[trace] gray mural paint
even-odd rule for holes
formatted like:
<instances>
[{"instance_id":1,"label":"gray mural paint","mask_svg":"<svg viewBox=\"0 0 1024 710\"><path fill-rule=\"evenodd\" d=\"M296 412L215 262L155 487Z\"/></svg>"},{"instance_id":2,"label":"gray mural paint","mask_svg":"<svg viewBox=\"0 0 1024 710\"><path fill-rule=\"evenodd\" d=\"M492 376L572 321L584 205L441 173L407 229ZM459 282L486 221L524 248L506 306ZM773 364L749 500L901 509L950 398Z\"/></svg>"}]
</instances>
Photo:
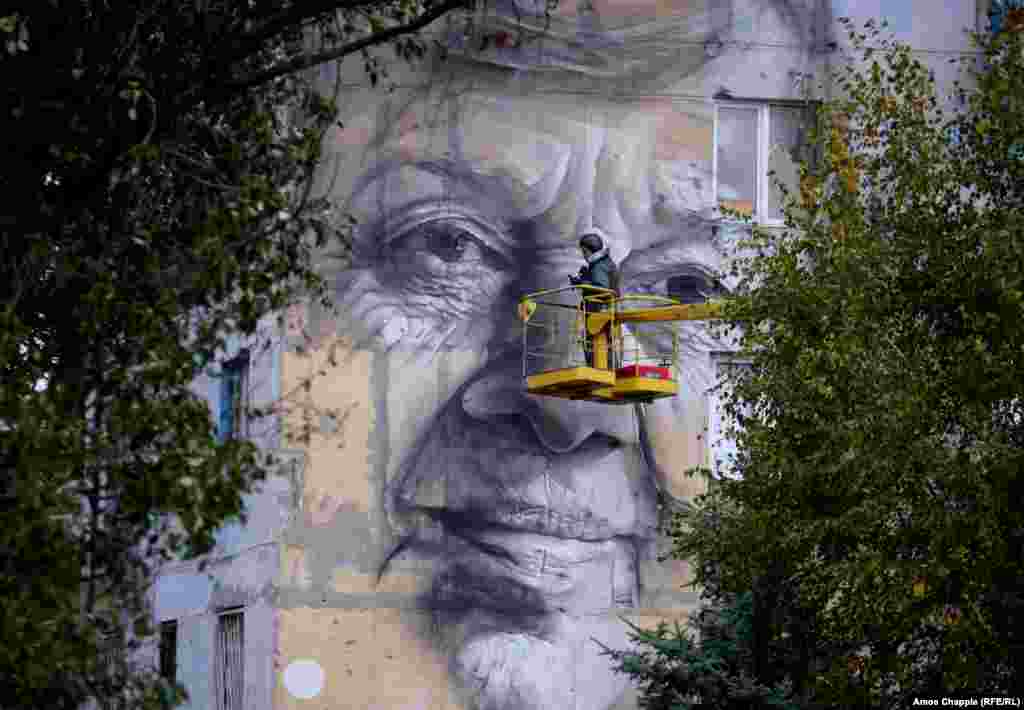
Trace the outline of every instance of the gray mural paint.
<instances>
[{"instance_id":1,"label":"gray mural paint","mask_svg":"<svg viewBox=\"0 0 1024 710\"><path fill-rule=\"evenodd\" d=\"M379 527L381 533L380 538L387 545L393 544L393 533L385 512L385 493L387 474L391 461L390 438L390 420L387 399L387 355L377 351L372 358L370 387L374 400L374 426L370 432L369 450L371 458L370 467L374 495L377 505L374 512L375 522Z\"/></svg>"},{"instance_id":2,"label":"gray mural paint","mask_svg":"<svg viewBox=\"0 0 1024 710\"><path fill-rule=\"evenodd\" d=\"M583 226L598 225L606 231L631 291L656 292L684 273L695 292L737 232L715 222L710 208L711 171L702 154L660 156L659 114L683 132L708 128L710 97L724 87L737 97L796 99L795 78L814 74L834 37L834 0L716 0L620 4L593 0L590 13L555 17L546 32L532 1L518 5L531 32L519 48L495 45L462 57L455 36L449 37L454 57L415 88L354 98L346 108L373 116L372 129L335 150L352 180L332 197L363 212L355 264L335 280L345 317L340 330L369 352L373 427L369 433L370 513L341 509L324 527L306 525L302 496L305 485L302 452L294 452L290 471L252 500L249 530L225 530L209 574L179 569L157 585L157 617L180 619L180 676L193 693L192 709L209 708L215 610L226 605L246 603L247 708L266 708L273 683L273 604L282 609L400 610L406 623L445 655L467 710L634 710L626 679L611 673L592 638L620 648L627 644L619 613L693 608L697 594L679 589L670 567L657 563L658 488L669 476L652 421L690 416L682 399L639 410L536 400L523 396L514 305L521 293L564 283L580 264L574 237ZM334 592L332 576L340 570L424 575L424 594ZM708 385L708 351L716 347L696 325L683 328L688 394ZM269 540L303 547L308 577L281 591L268 582L280 568L281 546L262 559L256 547ZM507 0L486 30L516 29Z\"/></svg>"},{"instance_id":3,"label":"gray mural paint","mask_svg":"<svg viewBox=\"0 0 1024 710\"><path fill-rule=\"evenodd\" d=\"M623 91L652 92L726 59L703 45L734 38L739 12L756 10L787 30L778 43L796 56L793 64L803 70L828 10L820 3L754 0L741 11L734 2L696 3L705 10L639 24L629 11L572 19L556 17L547 31L517 47L492 47L470 59L454 59L427 85L378 102L374 127L361 154L353 192L334 197L361 215L352 268L335 278L344 331L372 351L375 431L371 432L372 470L384 485L382 507L396 543L379 572L430 565L430 584L417 600L403 595L323 593L326 582L288 595L287 605L341 608L397 608L429 615L429 625L407 617L449 659L451 675L469 707L479 710L608 710L619 705L629 680L612 674L593 639L621 648L627 644L625 627L615 616L639 608L692 608L696 594L667 588L669 574L656 563L659 481L666 479L644 421L682 415L679 402L643 410L531 398L522 390L520 336L514 305L522 293L563 284L580 267L574 232L594 224L609 234L629 289L659 291L666 278L685 272L694 286L724 259L710 202L710 165L677 157L655 159L656 131L633 119L644 111L615 96ZM683 386L692 394L711 384L709 352L720 348L697 323L682 328L688 369ZM449 352L480 363L467 370L447 366ZM493 26L510 28L512 3L504 3ZM540 30L535 5L518 6L527 23ZM481 133L497 145L490 158L480 159ZM340 560L317 559L310 564L322 576ZM359 523L354 521L322 534L354 535ZM393 148L402 129L420 136L400 149ZM416 128L402 127L419 105L423 107ZM541 166L525 181L520 160ZM326 551L328 542L307 540L307 550ZM667 102L651 111L688 112ZM515 152L502 153L502 141L518 141ZM457 55L461 40L454 34L447 39ZM696 108L691 125L707 125ZM412 421L419 433L395 430ZM426 404L424 417L408 417ZM541 101L533 91L552 92Z\"/></svg>"}]
</instances>

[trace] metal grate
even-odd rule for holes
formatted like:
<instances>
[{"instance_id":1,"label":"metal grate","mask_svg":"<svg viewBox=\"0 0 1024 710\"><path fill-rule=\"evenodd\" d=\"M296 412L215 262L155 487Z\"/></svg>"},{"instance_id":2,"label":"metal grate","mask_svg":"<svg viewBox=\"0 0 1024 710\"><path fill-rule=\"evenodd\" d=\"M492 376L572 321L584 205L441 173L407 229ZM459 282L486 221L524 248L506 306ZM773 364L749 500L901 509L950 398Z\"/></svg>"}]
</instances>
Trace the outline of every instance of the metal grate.
<instances>
[{"instance_id":1,"label":"metal grate","mask_svg":"<svg viewBox=\"0 0 1024 710\"><path fill-rule=\"evenodd\" d=\"M244 637L243 612L239 610L220 615L218 624L216 648L215 680L216 706L217 710L242 710L244 694Z\"/></svg>"}]
</instances>

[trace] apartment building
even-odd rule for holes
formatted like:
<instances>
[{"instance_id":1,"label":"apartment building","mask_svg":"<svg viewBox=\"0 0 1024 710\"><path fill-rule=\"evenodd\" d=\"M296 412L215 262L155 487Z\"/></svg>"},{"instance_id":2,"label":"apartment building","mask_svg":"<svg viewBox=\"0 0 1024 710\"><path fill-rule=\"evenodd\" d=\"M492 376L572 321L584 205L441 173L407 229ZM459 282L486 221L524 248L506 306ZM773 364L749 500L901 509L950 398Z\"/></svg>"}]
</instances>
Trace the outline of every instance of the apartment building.
<instances>
[{"instance_id":1,"label":"apartment building","mask_svg":"<svg viewBox=\"0 0 1024 710\"><path fill-rule=\"evenodd\" d=\"M249 524L225 526L211 555L163 567L153 593L163 671L187 685L193 710L337 708L403 710L490 708L632 710L637 700L625 677L613 675L596 642L626 647L624 617L642 626L685 617L699 601L685 562L657 563L666 542L656 532L665 501L693 498L703 485L684 471L698 465L727 470L730 447L713 384L721 367L736 366L726 347L692 323L682 328L681 394L644 409L562 401L539 403L521 391L521 330L513 309L520 294L564 285L581 263L576 236L597 226L630 285L687 300L702 299L738 231L716 212L722 203L777 225L780 204L766 173L794 176L790 149L801 140L804 90L851 57L838 18L882 18L947 87L957 74L949 59L969 53L965 29L984 29L1007 3L856 0L598 0L557 5L548 22L528 1L501 4L467 33L459 22L435 29L449 51L448 60L399 73L393 93L364 86L360 66L322 69L325 86L342 74L341 127L329 136L321 189L359 220L354 258L341 269L330 252L321 261L336 294L337 314L312 306L294 309L252 342L235 341L194 388L209 400L223 436L250 436L283 463L248 502ZM286 399L293 412L250 423L244 408ZM310 442L288 439L307 422ZM530 31L521 36L516 11Z\"/></svg>"}]
</instances>

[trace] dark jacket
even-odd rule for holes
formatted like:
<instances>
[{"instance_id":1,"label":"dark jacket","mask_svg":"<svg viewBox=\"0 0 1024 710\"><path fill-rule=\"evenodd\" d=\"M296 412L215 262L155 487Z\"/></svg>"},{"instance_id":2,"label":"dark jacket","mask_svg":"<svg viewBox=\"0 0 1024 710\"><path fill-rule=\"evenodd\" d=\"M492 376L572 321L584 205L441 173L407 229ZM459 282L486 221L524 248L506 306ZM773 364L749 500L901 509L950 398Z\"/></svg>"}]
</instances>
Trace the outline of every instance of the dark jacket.
<instances>
[{"instance_id":1,"label":"dark jacket","mask_svg":"<svg viewBox=\"0 0 1024 710\"><path fill-rule=\"evenodd\" d=\"M580 283L588 284L597 287L613 290L618 294L620 290L620 281L618 268L610 257L607 247L589 256L587 265L582 268L579 273Z\"/></svg>"}]
</instances>

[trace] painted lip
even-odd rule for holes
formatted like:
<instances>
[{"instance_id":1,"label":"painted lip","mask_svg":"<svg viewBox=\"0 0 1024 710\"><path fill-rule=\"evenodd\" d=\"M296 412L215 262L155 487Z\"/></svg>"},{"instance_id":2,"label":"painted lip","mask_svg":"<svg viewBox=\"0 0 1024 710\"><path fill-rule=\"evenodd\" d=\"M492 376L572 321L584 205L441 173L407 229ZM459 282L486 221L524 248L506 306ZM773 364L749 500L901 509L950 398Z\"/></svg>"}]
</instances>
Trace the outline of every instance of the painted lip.
<instances>
[{"instance_id":1,"label":"painted lip","mask_svg":"<svg viewBox=\"0 0 1024 710\"><path fill-rule=\"evenodd\" d=\"M551 537L505 530L469 531L460 530L447 536L442 554L432 555L442 563L432 575L430 586L419 595L419 607L439 615L442 625L454 634L458 645L465 645L475 638L490 636L496 632L525 635L550 641L564 631L565 616L592 616L635 607L635 557L631 540L619 539L595 543L572 540L556 540ZM595 579L606 583L594 584Z\"/></svg>"},{"instance_id":2,"label":"painted lip","mask_svg":"<svg viewBox=\"0 0 1024 710\"><path fill-rule=\"evenodd\" d=\"M612 587L593 587L585 579L608 579L613 570L633 570L636 543L649 536L638 534L638 521L645 519L633 491L623 489L611 504L619 509L632 505L633 511L618 521L593 513L593 500L548 505L522 497L489 504L481 496L442 506L412 505L406 498L404 512L417 514L421 521L392 551L382 568L404 551L442 563L434 571L431 587L421 598L422 607L438 612L457 623L474 619L468 626L482 631L495 625L544 637L552 612L591 612L633 606L632 582L612 579ZM619 474L626 483L621 449L605 437L596 437L573 453L551 457L548 479L557 468L603 484L602 467ZM525 492L545 492L545 487L537 485Z\"/></svg>"}]
</instances>

